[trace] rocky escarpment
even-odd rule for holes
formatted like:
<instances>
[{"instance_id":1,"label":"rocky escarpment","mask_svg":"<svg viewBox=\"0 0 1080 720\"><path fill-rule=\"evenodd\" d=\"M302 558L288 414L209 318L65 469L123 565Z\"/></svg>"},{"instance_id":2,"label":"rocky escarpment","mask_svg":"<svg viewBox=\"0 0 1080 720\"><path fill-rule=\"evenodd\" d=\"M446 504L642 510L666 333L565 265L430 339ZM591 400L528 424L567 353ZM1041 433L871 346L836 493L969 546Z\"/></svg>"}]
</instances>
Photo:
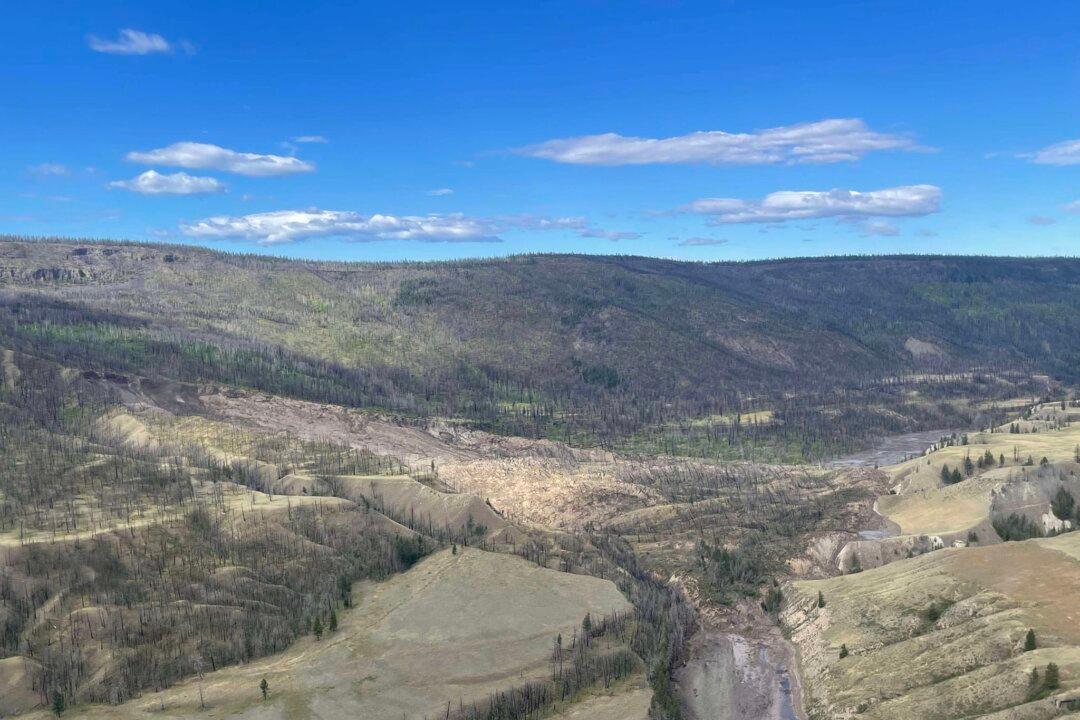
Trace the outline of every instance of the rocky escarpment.
<instances>
[{"instance_id":1,"label":"rocky escarpment","mask_svg":"<svg viewBox=\"0 0 1080 720\"><path fill-rule=\"evenodd\" d=\"M152 248L136 246L108 246L93 244L52 245L43 243L21 242L17 243L0 243L0 284L27 286L67 284L106 284L126 281L163 266L171 266L191 262L192 253L178 248Z\"/></svg>"}]
</instances>

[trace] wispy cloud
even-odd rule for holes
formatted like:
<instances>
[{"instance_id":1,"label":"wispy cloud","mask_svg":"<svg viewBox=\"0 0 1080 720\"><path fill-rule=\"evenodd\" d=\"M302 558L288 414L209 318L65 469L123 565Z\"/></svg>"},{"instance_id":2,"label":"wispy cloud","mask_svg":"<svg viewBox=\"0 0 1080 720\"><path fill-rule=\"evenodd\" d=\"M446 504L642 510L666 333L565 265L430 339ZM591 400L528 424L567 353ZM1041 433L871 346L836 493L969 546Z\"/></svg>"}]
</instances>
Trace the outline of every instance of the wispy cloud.
<instances>
[{"instance_id":1,"label":"wispy cloud","mask_svg":"<svg viewBox=\"0 0 1080 720\"><path fill-rule=\"evenodd\" d=\"M249 176L274 176L314 171L314 165L294 157L236 151L211 144L192 142L178 142L166 147L145 151L134 151L127 154L124 159L132 162L161 165L191 169L212 169Z\"/></svg>"},{"instance_id":2,"label":"wispy cloud","mask_svg":"<svg viewBox=\"0 0 1080 720\"><path fill-rule=\"evenodd\" d=\"M588 228L588 220L582 216L562 216L554 217L529 214L500 215L491 220L494 224L504 229L559 230L584 230Z\"/></svg>"},{"instance_id":3,"label":"wispy cloud","mask_svg":"<svg viewBox=\"0 0 1080 720\"><path fill-rule=\"evenodd\" d=\"M890 150L924 150L910 136L872 131L860 118L824 120L743 133L731 133L720 131L703 131L667 138L630 137L612 133L555 139L519 149L520 154L562 163L612 166L649 164L700 163L735 165L825 163L856 160L873 151Z\"/></svg>"},{"instance_id":4,"label":"wispy cloud","mask_svg":"<svg viewBox=\"0 0 1080 720\"><path fill-rule=\"evenodd\" d=\"M43 177L58 177L70 175L70 169L66 166L60 163L55 163L50 162L29 166L27 169L31 174Z\"/></svg>"},{"instance_id":5,"label":"wispy cloud","mask_svg":"<svg viewBox=\"0 0 1080 720\"><path fill-rule=\"evenodd\" d=\"M296 143L307 144L325 144L330 141L324 136L320 135L302 135L291 138L292 141Z\"/></svg>"},{"instance_id":6,"label":"wispy cloud","mask_svg":"<svg viewBox=\"0 0 1080 720\"><path fill-rule=\"evenodd\" d=\"M1056 224L1057 220L1056 218L1050 216L1036 215L1032 215L1027 218L1028 222L1033 225L1044 226Z\"/></svg>"},{"instance_id":7,"label":"wispy cloud","mask_svg":"<svg viewBox=\"0 0 1080 720\"><path fill-rule=\"evenodd\" d=\"M448 196L453 194L454 190L450 188L438 188L427 191L426 195L433 196Z\"/></svg>"},{"instance_id":8,"label":"wispy cloud","mask_svg":"<svg viewBox=\"0 0 1080 720\"><path fill-rule=\"evenodd\" d=\"M940 211L941 189L932 185L912 185L863 192L853 190L835 189L827 191L781 191L772 193L759 200L724 198L706 198L693 201L681 209L685 212L709 215L714 223L776 223L797 219L836 217L891 217L922 216Z\"/></svg>"},{"instance_id":9,"label":"wispy cloud","mask_svg":"<svg viewBox=\"0 0 1080 720\"><path fill-rule=\"evenodd\" d=\"M1022 154L1021 156L1030 159L1033 163L1063 166L1080 164L1080 139L1069 140L1054 144L1033 153Z\"/></svg>"},{"instance_id":10,"label":"wispy cloud","mask_svg":"<svg viewBox=\"0 0 1080 720\"><path fill-rule=\"evenodd\" d=\"M172 52L174 46L160 35L127 28L119 31L117 38L110 40L91 35L88 39L89 46L92 50L103 53L126 55L143 55Z\"/></svg>"},{"instance_id":11,"label":"wispy cloud","mask_svg":"<svg viewBox=\"0 0 1080 720\"><path fill-rule=\"evenodd\" d=\"M638 232L628 231L613 231L594 228L590 228L579 233L579 237L588 238L604 239L615 242L623 240L630 240L642 238L642 234Z\"/></svg>"},{"instance_id":12,"label":"wispy cloud","mask_svg":"<svg viewBox=\"0 0 1080 720\"><path fill-rule=\"evenodd\" d=\"M727 244L728 240L723 238L701 237L688 237L677 244L681 246L693 247L712 246Z\"/></svg>"},{"instance_id":13,"label":"wispy cloud","mask_svg":"<svg viewBox=\"0 0 1080 720\"><path fill-rule=\"evenodd\" d=\"M149 170L129 180L109 182L109 187L123 189L144 194L157 195L161 194L182 195L203 194L224 191L225 185L214 178L189 175L183 172L171 174L161 174L153 170Z\"/></svg>"},{"instance_id":14,"label":"wispy cloud","mask_svg":"<svg viewBox=\"0 0 1080 720\"><path fill-rule=\"evenodd\" d=\"M1080 200L1076 200L1065 205L1062 208L1065 212L1075 214L1080 214Z\"/></svg>"},{"instance_id":15,"label":"wispy cloud","mask_svg":"<svg viewBox=\"0 0 1080 720\"><path fill-rule=\"evenodd\" d=\"M876 236L883 236L888 237L900 235L899 229L891 223L883 220L870 219L859 222L859 228L863 237Z\"/></svg>"}]
</instances>

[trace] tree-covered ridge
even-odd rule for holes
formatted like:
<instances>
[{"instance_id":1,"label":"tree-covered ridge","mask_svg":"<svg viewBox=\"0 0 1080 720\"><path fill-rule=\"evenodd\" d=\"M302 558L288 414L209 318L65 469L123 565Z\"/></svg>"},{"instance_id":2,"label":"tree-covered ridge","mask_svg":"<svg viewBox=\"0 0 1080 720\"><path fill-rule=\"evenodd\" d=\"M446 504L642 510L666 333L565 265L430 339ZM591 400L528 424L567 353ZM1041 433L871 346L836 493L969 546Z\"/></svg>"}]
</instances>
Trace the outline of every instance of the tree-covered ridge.
<instances>
[{"instance_id":1,"label":"tree-covered ridge","mask_svg":"<svg viewBox=\"0 0 1080 720\"><path fill-rule=\"evenodd\" d=\"M768 431L743 423L739 433L769 433L778 458L807 453L791 444L846 448L845 438L821 429L833 415L862 414L858 425L870 431L894 431L951 420L938 400L958 393L952 385L979 381L972 375L921 386L917 399L894 383L975 369L988 378L1010 371L1072 379L1080 363L1078 260L928 257L825 258L745 263L691 263L632 257L549 255L438 263L329 263L225 254L192 247L11 239L0 243L0 311L6 343L60 360L77 351L85 361L147 373L151 367L185 380L213 379L300 397L407 413L465 418L501 432L701 454L726 454L733 417L749 409L773 412ZM688 419L699 421L689 432L671 433L670 426ZM1031 388L1022 383L993 392L1030 395ZM859 394L858 412L852 411L851 394Z\"/></svg>"}]
</instances>

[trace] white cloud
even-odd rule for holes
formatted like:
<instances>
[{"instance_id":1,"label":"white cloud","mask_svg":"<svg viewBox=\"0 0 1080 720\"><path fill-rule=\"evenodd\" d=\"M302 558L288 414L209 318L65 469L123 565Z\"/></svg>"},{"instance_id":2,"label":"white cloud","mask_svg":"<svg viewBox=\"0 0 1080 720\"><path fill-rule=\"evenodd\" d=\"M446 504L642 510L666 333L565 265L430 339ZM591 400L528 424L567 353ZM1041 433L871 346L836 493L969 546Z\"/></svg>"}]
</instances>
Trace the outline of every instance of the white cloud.
<instances>
[{"instance_id":1,"label":"white cloud","mask_svg":"<svg viewBox=\"0 0 1080 720\"><path fill-rule=\"evenodd\" d=\"M485 220L458 215L398 216L375 214L366 216L355 212L311 209L277 211L238 216L217 216L181 226L182 232L188 236L212 239L250 240L262 244L275 244L328 236L345 237L357 240L413 240L431 242L458 242L499 241Z\"/></svg>"},{"instance_id":2,"label":"white cloud","mask_svg":"<svg viewBox=\"0 0 1080 720\"><path fill-rule=\"evenodd\" d=\"M1032 162L1039 164L1045 164L1063 166L1080 164L1080 139L1065 141L1049 146L1033 153L1022 155L1022 157L1030 158Z\"/></svg>"},{"instance_id":3,"label":"white cloud","mask_svg":"<svg viewBox=\"0 0 1080 720\"><path fill-rule=\"evenodd\" d=\"M171 174L161 174L153 170L149 170L130 180L116 181L109 183L109 187L120 188L144 194L167 194L180 195L201 194L218 192L224 189L224 184L211 177L192 176L182 172Z\"/></svg>"},{"instance_id":4,"label":"white cloud","mask_svg":"<svg viewBox=\"0 0 1080 720\"><path fill-rule=\"evenodd\" d=\"M641 233L629 231L614 231L592 228L581 232L579 236L585 238L593 238L604 239L616 242L622 240L629 240L638 239L642 237Z\"/></svg>"},{"instance_id":5,"label":"white cloud","mask_svg":"<svg viewBox=\"0 0 1080 720\"><path fill-rule=\"evenodd\" d=\"M321 135L302 135L291 138L294 143L310 144L325 144L329 142L327 138Z\"/></svg>"},{"instance_id":6,"label":"white cloud","mask_svg":"<svg viewBox=\"0 0 1080 720\"><path fill-rule=\"evenodd\" d=\"M832 217L897 217L926 215L940 211L941 189L932 185L913 185L863 192L851 190L835 189L827 191L781 191L772 193L760 200L749 200L726 198L706 198L693 201L682 209L686 212L711 215L713 223L776 223L796 219Z\"/></svg>"},{"instance_id":7,"label":"white cloud","mask_svg":"<svg viewBox=\"0 0 1080 720\"><path fill-rule=\"evenodd\" d=\"M706 237L690 237L678 243L681 246L693 247L710 246L714 246L726 244L728 241L727 239Z\"/></svg>"},{"instance_id":8,"label":"white cloud","mask_svg":"<svg viewBox=\"0 0 1080 720\"><path fill-rule=\"evenodd\" d=\"M91 49L103 53L127 55L144 55L156 53L167 53L172 51L172 45L160 35L129 29L121 29L116 40L107 40L91 35L88 40Z\"/></svg>"},{"instance_id":9,"label":"white cloud","mask_svg":"<svg viewBox=\"0 0 1080 720\"><path fill-rule=\"evenodd\" d=\"M191 142L178 142L166 147L143 152L137 151L129 152L124 159L144 164L154 164L194 169L212 169L250 176L272 176L314 171L314 165L294 157L243 152L239 152L211 144Z\"/></svg>"},{"instance_id":10,"label":"white cloud","mask_svg":"<svg viewBox=\"0 0 1080 720\"><path fill-rule=\"evenodd\" d=\"M1076 200L1065 205L1062 208L1065 212L1075 214L1080 214L1080 200Z\"/></svg>"},{"instance_id":11,"label":"white cloud","mask_svg":"<svg viewBox=\"0 0 1080 720\"><path fill-rule=\"evenodd\" d=\"M431 196L446 196L450 195L454 193L453 189L449 188L440 188L427 191L427 194Z\"/></svg>"},{"instance_id":12,"label":"white cloud","mask_svg":"<svg viewBox=\"0 0 1080 720\"><path fill-rule=\"evenodd\" d=\"M312 209L304 210L284 210L236 216L216 216L181 225L181 230L185 235L207 239L246 240L268 245L299 241L317 237L340 237L356 241L407 240L425 242L501 242L500 233L519 230L573 232L582 237L594 237L615 240L638 238L641 234L590 228L586 219L581 217L549 217L526 214L491 217L473 217L460 214L432 214L416 216L398 216L382 214L363 215L358 212Z\"/></svg>"},{"instance_id":13,"label":"white cloud","mask_svg":"<svg viewBox=\"0 0 1080 720\"><path fill-rule=\"evenodd\" d=\"M721 131L701 131L669 138L651 138L629 137L613 133L551 140L520 149L519 153L562 163L600 165L670 164L675 163L745 164L773 164L822 163L857 160L869 152L881 150L923 150L908 136L874 132L859 118L823 120L744 133L729 133Z\"/></svg>"},{"instance_id":14,"label":"white cloud","mask_svg":"<svg viewBox=\"0 0 1080 720\"><path fill-rule=\"evenodd\" d=\"M65 165L58 163L43 163L28 167L28 171L34 175L43 176L66 176L70 174L70 170Z\"/></svg>"}]
</instances>

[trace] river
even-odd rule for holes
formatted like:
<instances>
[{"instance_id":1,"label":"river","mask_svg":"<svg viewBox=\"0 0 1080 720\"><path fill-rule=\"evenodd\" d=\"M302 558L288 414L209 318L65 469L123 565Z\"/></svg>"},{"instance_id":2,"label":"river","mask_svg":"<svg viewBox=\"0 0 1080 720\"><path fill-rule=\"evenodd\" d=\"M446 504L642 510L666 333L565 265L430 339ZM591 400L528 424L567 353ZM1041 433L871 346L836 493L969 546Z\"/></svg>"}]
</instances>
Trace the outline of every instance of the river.
<instances>
[{"instance_id":1,"label":"river","mask_svg":"<svg viewBox=\"0 0 1080 720\"><path fill-rule=\"evenodd\" d=\"M763 641L727 632L702 629L692 640L688 662L675 675L687 720L800 720L802 716L799 681L789 669L794 665L791 647L779 637ZM918 456L944 436L952 434L954 430L932 430L890 436L879 439L871 448L829 461L827 467L880 467L899 463L913 456ZM887 530L864 530L859 533L863 539L880 538L892 534Z\"/></svg>"},{"instance_id":2,"label":"river","mask_svg":"<svg viewBox=\"0 0 1080 720\"><path fill-rule=\"evenodd\" d=\"M944 436L952 434L955 430L932 430L888 436L878 439L871 448L826 462L827 467L880 467L896 464L914 456L922 455L927 448L936 443Z\"/></svg>"}]
</instances>

